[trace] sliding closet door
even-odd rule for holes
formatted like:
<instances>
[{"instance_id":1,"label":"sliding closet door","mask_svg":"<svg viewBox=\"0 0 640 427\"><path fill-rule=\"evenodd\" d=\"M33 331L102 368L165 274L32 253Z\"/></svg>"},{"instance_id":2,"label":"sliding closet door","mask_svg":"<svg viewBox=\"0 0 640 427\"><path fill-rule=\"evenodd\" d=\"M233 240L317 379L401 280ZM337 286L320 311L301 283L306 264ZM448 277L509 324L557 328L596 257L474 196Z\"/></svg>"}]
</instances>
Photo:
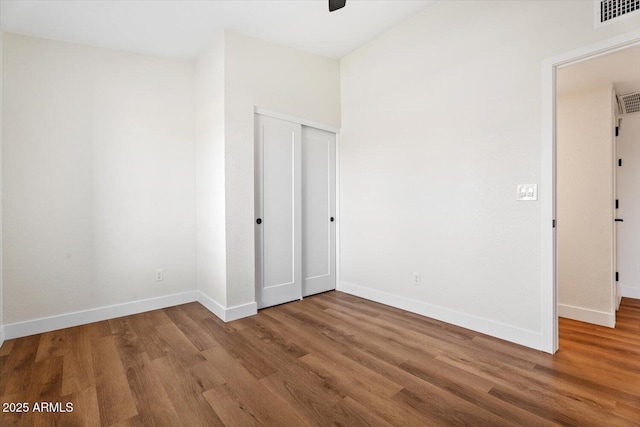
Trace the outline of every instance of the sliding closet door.
<instances>
[{"instance_id":1,"label":"sliding closet door","mask_svg":"<svg viewBox=\"0 0 640 427\"><path fill-rule=\"evenodd\" d=\"M255 114L256 216L256 298L259 309L302 298L301 265L301 125L290 122Z\"/></svg>"},{"instance_id":2,"label":"sliding closet door","mask_svg":"<svg viewBox=\"0 0 640 427\"><path fill-rule=\"evenodd\" d=\"M303 274L302 295L306 296L330 290L335 289L335 235L335 155L336 137L333 133L309 127L303 126L302 131L302 270Z\"/></svg>"}]
</instances>

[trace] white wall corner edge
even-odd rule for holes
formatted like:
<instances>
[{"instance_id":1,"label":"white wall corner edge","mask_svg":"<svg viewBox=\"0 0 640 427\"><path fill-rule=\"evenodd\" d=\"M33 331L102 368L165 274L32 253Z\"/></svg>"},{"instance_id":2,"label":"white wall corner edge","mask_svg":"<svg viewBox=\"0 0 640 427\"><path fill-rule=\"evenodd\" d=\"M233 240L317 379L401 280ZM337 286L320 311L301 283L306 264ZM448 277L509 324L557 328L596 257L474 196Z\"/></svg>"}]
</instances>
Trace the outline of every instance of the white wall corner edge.
<instances>
[{"instance_id":1,"label":"white wall corner edge","mask_svg":"<svg viewBox=\"0 0 640 427\"><path fill-rule=\"evenodd\" d=\"M145 312L197 301L199 296L196 290L185 292L101 307L97 308L36 319L13 323L4 325L5 339L12 339L86 324Z\"/></svg>"},{"instance_id":2,"label":"white wall corner edge","mask_svg":"<svg viewBox=\"0 0 640 427\"><path fill-rule=\"evenodd\" d=\"M615 314L574 306L562 304L558 304L558 316L561 317L602 326L613 328L615 327Z\"/></svg>"},{"instance_id":3,"label":"white wall corner edge","mask_svg":"<svg viewBox=\"0 0 640 427\"><path fill-rule=\"evenodd\" d=\"M542 333L524 329L449 309L406 297L395 295L389 293L342 281L338 285L337 290L397 308L461 327L534 349L544 351Z\"/></svg>"},{"instance_id":4,"label":"white wall corner edge","mask_svg":"<svg viewBox=\"0 0 640 427\"><path fill-rule=\"evenodd\" d=\"M622 286L621 289L621 296L623 297L636 299L640 299L640 288L624 286Z\"/></svg>"}]
</instances>

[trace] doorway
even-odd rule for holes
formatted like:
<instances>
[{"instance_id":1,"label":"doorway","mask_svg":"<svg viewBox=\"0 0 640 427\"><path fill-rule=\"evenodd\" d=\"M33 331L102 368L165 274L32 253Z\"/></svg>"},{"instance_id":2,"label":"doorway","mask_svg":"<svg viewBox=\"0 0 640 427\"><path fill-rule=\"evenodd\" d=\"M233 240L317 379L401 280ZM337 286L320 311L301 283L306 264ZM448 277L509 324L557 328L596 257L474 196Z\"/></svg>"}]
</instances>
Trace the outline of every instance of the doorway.
<instances>
[{"instance_id":1,"label":"doorway","mask_svg":"<svg viewBox=\"0 0 640 427\"><path fill-rule=\"evenodd\" d=\"M558 218L557 213L557 132L558 128L557 117L557 89L556 84L559 70L564 68L608 55L629 48L640 45L640 34L636 32L615 39L559 55L543 62L543 141L542 145L541 204L542 249L543 259L542 265L543 295L543 320L542 349L553 354L558 348L558 269L557 234L556 222Z\"/></svg>"}]
</instances>

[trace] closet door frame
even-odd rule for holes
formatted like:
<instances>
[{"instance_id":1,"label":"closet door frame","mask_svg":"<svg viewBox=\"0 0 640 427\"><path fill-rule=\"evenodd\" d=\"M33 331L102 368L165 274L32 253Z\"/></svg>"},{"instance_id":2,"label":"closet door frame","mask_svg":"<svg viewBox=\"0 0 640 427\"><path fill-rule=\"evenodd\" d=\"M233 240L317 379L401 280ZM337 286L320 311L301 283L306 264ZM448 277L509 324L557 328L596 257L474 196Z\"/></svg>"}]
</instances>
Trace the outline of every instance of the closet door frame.
<instances>
[{"instance_id":1,"label":"closet door frame","mask_svg":"<svg viewBox=\"0 0 640 427\"><path fill-rule=\"evenodd\" d=\"M340 232L341 222L340 199L340 139L339 129L333 126L317 122L311 121L306 119L277 112L256 106L254 109L254 118L256 114L296 123L302 126L307 126L334 133L336 137L335 144L335 210L336 214L335 219L335 269L336 289L340 289L341 278L340 257ZM257 289L258 281L258 273L256 270L256 282L253 290ZM257 219L257 205L254 208L254 215ZM256 246L256 255L258 252ZM254 119L254 127L255 125L255 117Z\"/></svg>"}]
</instances>

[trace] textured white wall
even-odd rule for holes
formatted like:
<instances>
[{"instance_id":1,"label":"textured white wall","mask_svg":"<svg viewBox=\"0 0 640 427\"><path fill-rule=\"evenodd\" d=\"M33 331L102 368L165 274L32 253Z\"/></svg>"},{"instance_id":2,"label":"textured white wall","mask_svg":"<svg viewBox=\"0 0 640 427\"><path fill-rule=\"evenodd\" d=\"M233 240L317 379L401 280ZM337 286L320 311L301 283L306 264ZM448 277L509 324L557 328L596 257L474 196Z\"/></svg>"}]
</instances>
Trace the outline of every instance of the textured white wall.
<instances>
[{"instance_id":1,"label":"textured white wall","mask_svg":"<svg viewBox=\"0 0 640 427\"><path fill-rule=\"evenodd\" d=\"M227 303L230 307L255 301L254 189L253 126L255 106L325 124L340 127L340 73L338 60L322 57L229 32L225 32L225 129L226 193Z\"/></svg>"},{"instance_id":2,"label":"textured white wall","mask_svg":"<svg viewBox=\"0 0 640 427\"><path fill-rule=\"evenodd\" d=\"M557 103L557 242L558 303L561 307L560 316L575 317L571 311L563 312L562 305L585 311L597 311L614 315L614 305L612 292L614 269L612 261L613 241L613 122L612 87L607 86L559 96Z\"/></svg>"},{"instance_id":3,"label":"textured white wall","mask_svg":"<svg viewBox=\"0 0 640 427\"><path fill-rule=\"evenodd\" d=\"M634 298L640 298L640 243L640 117L640 113L623 117L618 141L621 159L623 157L623 167L619 168L618 193L620 201L620 207L618 217L624 219L624 223L620 223L619 252L619 258L620 284L622 288L622 295Z\"/></svg>"},{"instance_id":4,"label":"textured white wall","mask_svg":"<svg viewBox=\"0 0 640 427\"><path fill-rule=\"evenodd\" d=\"M196 289L194 83L194 64L56 42L10 34L4 34L3 147L3 186L4 272L5 324L59 314L176 293ZM154 282L154 272L164 268L164 282Z\"/></svg>"},{"instance_id":5,"label":"textured white wall","mask_svg":"<svg viewBox=\"0 0 640 427\"><path fill-rule=\"evenodd\" d=\"M197 275L198 289L224 307L226 303L226 244L225 221L225 179L224 86L224 34L221 30L213 39L207 48L199 57L196 63L196 148L197 188Z\"/></svg>"},{"instance_id":6,"label":"textured white wall","mask_svg":"<svg viewBox=\"0 0 640 427\"><path fill-rule=\"evenodd\" d=\"M542 308L540 203L516 201L516 185L523 183L540 183L541 155L541 64L544 59L639 28L640 18L632 18L594 30L592 2L554 2L551 14L550 3L533 1L479 2L439 2L341 60L342 128L340 141L341 247L342 281L370 294L382 295L391 304L401 300L477 329L481 323L487 333L535 346L542 334ZM412 286L412 272L421 272L422 286Z\"/></svg>"}]
</instances>

